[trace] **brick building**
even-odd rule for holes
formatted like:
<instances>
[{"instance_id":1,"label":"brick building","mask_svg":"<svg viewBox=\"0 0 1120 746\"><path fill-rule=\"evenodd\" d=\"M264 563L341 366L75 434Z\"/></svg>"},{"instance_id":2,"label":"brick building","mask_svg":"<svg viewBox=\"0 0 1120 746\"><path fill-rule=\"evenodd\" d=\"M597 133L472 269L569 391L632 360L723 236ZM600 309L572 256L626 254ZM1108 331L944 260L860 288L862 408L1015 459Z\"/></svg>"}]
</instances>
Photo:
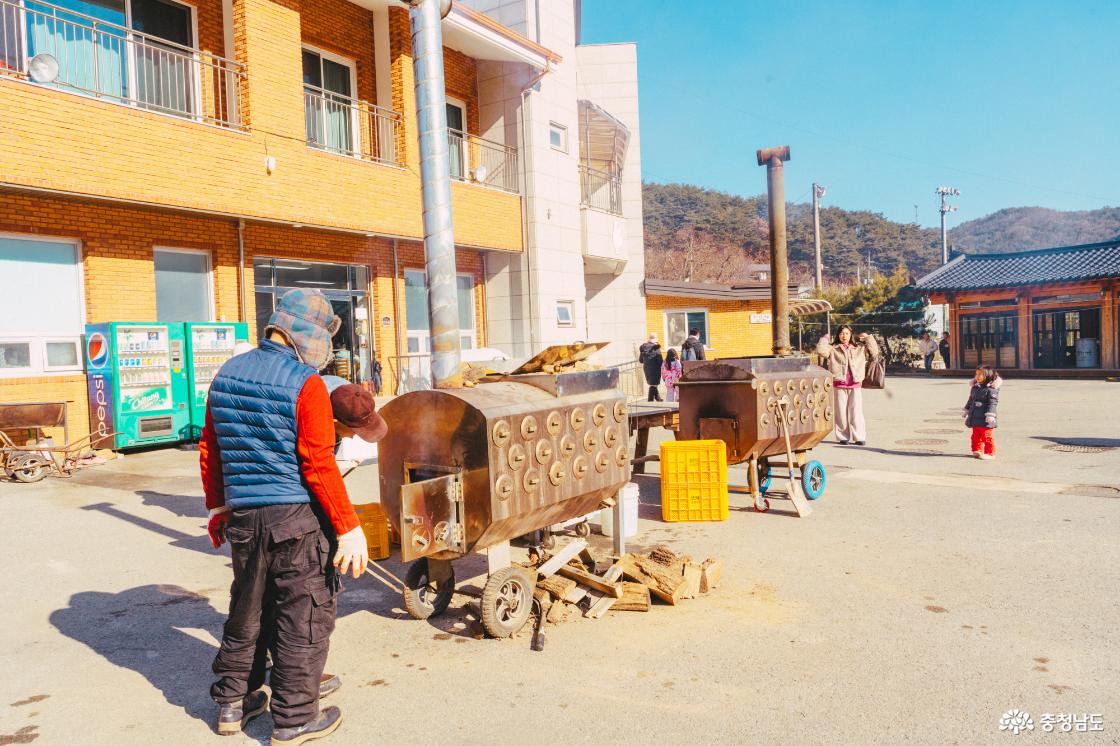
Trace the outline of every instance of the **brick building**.
<instances>
[{"instance_id":1,"label":"brick building","mask_svg":"<svg viewBox=\"0 0 1120 746\"><path fill-rule=\"evenodd\" d=\"M396 391L398 378L424 369L428 338L424 291L419 159L408 10L393 0L82 0L30 4L0 0L0 125L6 137L0 152L0 402L68 401L71 436L82 435L88 422L81 341L84 324L112 321L246 321L253 338L279 293L293 287L320 287L344 321L334 346L352 355L351 378L367 380L375 358L384 366L385 391ZM572 45L566 57L525 34L557 19L503 18L510 9L479 1L457 2L443 26L453 203L463 347L500 346L512 354L526 354L574 326L578 338L588 338L587 288L565 290L545 315L529 301L546 293L539 280L522 293L510 289L540 267L544 231L532 220L533 209L558 198L578 214L584 200L580 192L562 196L531 169L559 130L578 132L576 97L555 111L542 94L556 77L576 74L576 5L566 0L567 28L548 32ZM31 74L45 54L59 66L52 80ZM531 323L538 329L515 340L515 328ZM514 80L536 81L534 90L512 89ZM527 101L536 94L543 98L529 118ZM572 312L567 324L560 316L559 300ZM578 164L573 160L569 179L579 184Z\"/></svg>"},{"instance_id":2,"label":"brick building","mask_svg":"<svg viewBox=\"0 0 1120 746\"><path fill-rule=\"evenodd\" d=\"M968 369L983 363L1001 369L1026 369L1054 371L1120 369L1120 240L1102 243L995 254L964 254L920 279L916 285L933 303L948 304L952 367Z\"/></svg>"}]
</instances>

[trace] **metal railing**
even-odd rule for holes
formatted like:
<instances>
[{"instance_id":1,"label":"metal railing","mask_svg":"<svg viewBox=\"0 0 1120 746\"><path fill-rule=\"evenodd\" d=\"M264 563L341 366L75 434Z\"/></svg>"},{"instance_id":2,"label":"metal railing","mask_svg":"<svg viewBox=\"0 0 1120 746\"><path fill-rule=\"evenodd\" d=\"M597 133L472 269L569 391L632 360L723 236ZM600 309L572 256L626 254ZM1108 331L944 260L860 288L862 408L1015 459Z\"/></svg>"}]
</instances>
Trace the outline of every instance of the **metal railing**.
<instances>
[{"instance_id":1,"label":"metal railing","mask_svg":"<svg viewBox=\"0 0 1120 746\"><path fill-rule=\"evenodd\" d=\"M432 388L431 355L427 353L417 353L389 357L390 369L396 379L395 394L399 395L413 391L428 390Z\"/></svg>"},{"instance_id":2,"label":"metal railing","mask_svg":"<svg viewBox=\"0 0 1120 746\"><path fill-rule=\"evenodd\" d=\"M246 81L244 66L216 55L144 34L132 29L51 4L29 0L0 0L0 73L28 79L30 59L39 54L51 54L58 62L58 76L46 85L136 107L242 130L239 108Z\"/></svg>"},{"instance_id":3,"label":"metal railing","mask_svg":"<svg viewBox=\"0 0 1120 746\"><path fill-rule=\"evenodd\" d=\"M645 379L643 365L635 360L611 366L619 370L619 386L625 395L628 403L646 400L649 388Z\"/></svg>"},{"instance_id":4,"label":"metal railing","mask_svg":"<svg viewBox=\"0 0 1120 746\"><path fill-rule=\"evenodd\" d=\"M456 180L472 183L477 183L513 193L520 194L517 148L491 141L453 129L448 128L449 142L451 177Z\"/></svg>"},{"instance_id":5,"label":"metal railing","mask_svg":"<svg viewBox=\"0 0 1120 746\"><path fill-rule=\"evenodd\" d=\"M400 113L364 101L305 84L304 93L306 136L309 145L327 151L380 163L400 165L397 138L401 120Z\"/></svg>"},{"instance_id":6,"label":"metal railing","mask_svg":"<svg viewBox=\"0 0 1120 746\"><path fill-rule=\"evenodd\" d=\"M622 215L622 181L620 176L597 170L580 163L581 205L605 211L615 215Z\"/></svg>"}]
</instances>

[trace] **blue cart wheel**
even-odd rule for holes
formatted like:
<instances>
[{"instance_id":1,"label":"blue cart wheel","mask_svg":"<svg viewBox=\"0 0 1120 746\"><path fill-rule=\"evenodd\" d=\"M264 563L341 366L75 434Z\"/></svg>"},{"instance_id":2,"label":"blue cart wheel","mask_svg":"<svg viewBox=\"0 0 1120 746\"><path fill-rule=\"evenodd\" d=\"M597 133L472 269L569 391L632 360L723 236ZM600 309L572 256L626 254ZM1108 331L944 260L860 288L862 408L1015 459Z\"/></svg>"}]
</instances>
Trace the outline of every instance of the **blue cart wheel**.
<instances>
[{"instance_id":1,"label":"blue cart wheel","mask_svg":"<svg viewBox=\"0 0 1120 746\"><path fill-rule=\"evenodd\" d=\"M811 500L816 500L822 496L826 485L826 474L823 465L818 460L812 460L803 466L801 470L802 478L802 485L807 498Z\"/></svg>"},{"instance_id":2,"label":"blue cart wheel","mask_svg":"<svg viewBox=\"0 0 1120 746\"><path fill-rule=\"evenodd\" d=\"M761 494L765 494L771 485L772 481L772 470L767 459L760 459L757 463L758 479L759 490Z\"/></svg>"}]
</instances>

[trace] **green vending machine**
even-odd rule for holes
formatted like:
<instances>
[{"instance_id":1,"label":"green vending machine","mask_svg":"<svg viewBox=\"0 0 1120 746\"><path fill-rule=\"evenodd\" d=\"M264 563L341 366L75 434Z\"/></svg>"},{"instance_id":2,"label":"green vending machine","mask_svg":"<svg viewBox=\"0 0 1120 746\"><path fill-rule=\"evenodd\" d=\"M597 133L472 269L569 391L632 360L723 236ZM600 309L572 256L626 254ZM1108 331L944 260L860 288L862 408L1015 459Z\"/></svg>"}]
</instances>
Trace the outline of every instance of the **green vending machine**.
<instances>
[{"instance_id":1,"label":"green vending machine","mask_svg":"<svg viewBox=\"0 0 1120 746\"><path fill-rule=\"evenodd\" d=\"M234 354L234 348L237 342L248 342L247 323L201 322L186 322L183 326L187 347L186 360L189 379L191 438L198 440L205 422L205 414L210 384L223 364Z\"/></svg>"},{"instance_id":2,"label":"green vending machine","mask_svg":"<svg viewBox=\"0 0 1120 746\"><path fill-rule=\"evenodd\" d=\"M111 322L86 325L86 358L91 431L104 434L116 432L112 448L123 449L187 440L190 436L190 416L183 325L179 323L145 322Z\"/></svg>"}]
</instances>

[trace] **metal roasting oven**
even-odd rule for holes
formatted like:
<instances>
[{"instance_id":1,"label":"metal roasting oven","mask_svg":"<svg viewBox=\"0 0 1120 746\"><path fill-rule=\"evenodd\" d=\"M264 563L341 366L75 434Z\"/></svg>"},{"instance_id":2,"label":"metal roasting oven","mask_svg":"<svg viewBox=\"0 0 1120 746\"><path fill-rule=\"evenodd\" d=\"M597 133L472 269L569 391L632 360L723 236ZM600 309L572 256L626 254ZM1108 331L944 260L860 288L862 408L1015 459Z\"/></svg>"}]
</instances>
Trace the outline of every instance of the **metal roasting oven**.
<instances>
[{"instance_id":1,"label":"metal roasting oven","mask_svg":"<svg viewBox=\"0 0 1120 746\"><path fill-rule=\"evenodd\" d=\"M752 486L756 507L763 512L770 506L763 496L771 478L770 458L788 454L784 429L788 430L790 450L802 473L802 486L810 500L824 493L824 469L819 462L806 460L805 454L822 441L834 427L833 379L826 369L812 364L804 357L755 357L686 362L679 386L679 439L717 439L726 442L728 464L751 462Z\"/></svg>"},{"instance_id":2,"label":"metal roasting oven","mask_svg":"<svg viewBox=\"0 0 1120 746\"><path fill-rule=\"evenodd\" d=\"M599 508L604 500L615 496L630 477L626 400L619 388L617 368L571 372L526 372L554 368L547 360L577 361L602 345L550 348L510 375L486 377L476 387L412 392L392 400L381 411L391 433L379 446L381 497L387 516L400 536L402 560L413 561L406 578L405 605L412 616L423 619L445 609L455 586L451 561L477 550L490 548ZM481 604L484 625L492 636L509 636L527 620L535 581L523 567L500 568L487 583Z\"/></svg>"}]
</instances>

